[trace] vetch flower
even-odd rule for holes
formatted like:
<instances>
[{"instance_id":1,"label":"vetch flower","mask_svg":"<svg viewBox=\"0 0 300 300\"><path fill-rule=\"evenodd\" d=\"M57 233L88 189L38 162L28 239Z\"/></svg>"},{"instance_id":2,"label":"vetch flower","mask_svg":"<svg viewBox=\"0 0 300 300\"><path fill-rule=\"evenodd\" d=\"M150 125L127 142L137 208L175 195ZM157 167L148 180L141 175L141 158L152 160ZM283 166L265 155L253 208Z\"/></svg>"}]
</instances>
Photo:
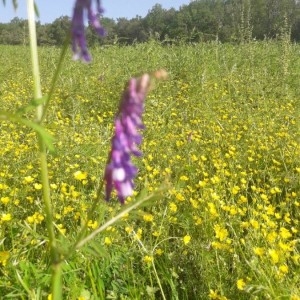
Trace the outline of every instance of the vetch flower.
<instances>
[{"instance_id":1,"label":"vetch flower","mask_svg":"<svg viewBox=\"0 0 300 300\"><path fill-rule=\"evenodd\" d=\"M99 36L105 36L105 31L101 25L99 20L99 16L103 13L103 9L101 7L100 0L96 0L97 12L96 14L92 8L92 0L76 0L73 15L71 23L72 49L74 53L73 60L81 59L86 62L90 62L91 58L87 48L85 35L84 24L84 10L88 11L87 12L88 20L89 24L93 27Z\"/></svg>"},{"instance_id":2,"label":"vetch flower","mask_svg":"<svg viewBox=\"0 0 300 300\"><path fill-rule=\"evenodd\" d=\"M137 173L137 168L131 163L131 155L141 156L141 153L136 146L142 142L142 137L138 130L145 128L142 121L142 114L144 110L144 101L150 85L150 77L147 73L138 78L132 78L127 85L120 103L119 111L115 120L115 131L112 140L112 146L108 163L105 170L104 178L106 182L106 200L109 200L113 188L117 190L117 195L121 203L124 203L126 197L133 195L133 180Z\"/></svg>"}]
</instances>

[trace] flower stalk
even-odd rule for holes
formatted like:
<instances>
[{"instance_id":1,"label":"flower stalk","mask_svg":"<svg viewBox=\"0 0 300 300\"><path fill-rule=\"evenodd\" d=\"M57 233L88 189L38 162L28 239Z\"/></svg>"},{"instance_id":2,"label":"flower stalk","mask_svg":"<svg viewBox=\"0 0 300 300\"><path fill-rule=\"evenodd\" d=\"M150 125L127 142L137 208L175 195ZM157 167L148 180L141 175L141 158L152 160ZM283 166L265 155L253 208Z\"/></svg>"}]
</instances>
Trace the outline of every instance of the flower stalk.
<instances>
[{"instance_id":1,"label":"flower stalk","mask_svg":"<svg viewBox=\"0 0 300 300\"><path fill-rule=\"evenodd\" d=\"M134 185L133 181L137 174L138 170L131 162L131 156L141 156L142 154L137 147L142 141L142 136L140 132L145 127L142 121L142 117L144 109L145 99L151 87L153 77L154 78L165 78L167 75L164 70L160 70L151 75L146 73L137 78L131 78L128 83L123 94L120 104L119 111L115 119L115 129L111 144L111 150L109 156L108 163L105 169L104 179L106 184L105 193L105 197L108 202L109 201L112 190L116 190L119 201L123 204L126 198L127 197L133 195Z\"/></svg>"},{"instance_id":2,"label":"flower stalk","mask_svg":"<svg viewBox=\"0 0 300 300\"><path fill-rule=\"evenodd\" d=\"M36 31L35 18L34 1L32 0L27 0L28 23L29 30L30 48L32 64L32 70L34 85L34 98L39 100L42 96L40 80L39 63L38 59L37 42ZM40 122L43 112L43 107L41 103L37 108L37 122Z\"/></svg>"},{"instance_id":3,"label":"flower stalk","mask_svg":"<svg viewBox=\"0 0 300 300\"><path fill-rule=\"evenodd\" d=\"M62 294L61 283L62 275L61 264L57 263L59 255L57 247L53 223L53 213L50 195L50 191L47 161L47 150L42 135L38 133L39 154L41 178L44 206L45 207L46 223L48 233L52 268L52 300L62 300ZM27 4L28 22L29 30L30 48L32 64L33 83L34 99L38 99L42 98L40 75L39 66L37 46L36 29L35 19L34 0L27 0ZM43 116L43 104L37 105L36 114L36 119L37 123L41 123Z\"/></svg>"}]
</instances>

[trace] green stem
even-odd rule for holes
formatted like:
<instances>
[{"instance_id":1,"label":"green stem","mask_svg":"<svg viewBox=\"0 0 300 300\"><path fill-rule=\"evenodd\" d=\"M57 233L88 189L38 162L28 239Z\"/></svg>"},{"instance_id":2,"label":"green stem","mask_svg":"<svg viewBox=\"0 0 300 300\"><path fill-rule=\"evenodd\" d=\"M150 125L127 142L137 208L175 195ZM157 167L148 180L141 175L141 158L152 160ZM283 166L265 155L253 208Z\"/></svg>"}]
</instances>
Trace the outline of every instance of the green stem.
<instances>
[{"instance_id":1,"label":"green stem","mask_svg":"<svg viewBox=\"0 0 300 300\"><path fill-rule=\"evenodd\" d=\"M30 44L30 48L32 64L32 70L34 82L34 98L37 99L41 98L42 96L40 80L39 64L38 57L37 44L36 31L35 18L34 1L32 0L27 0L28 23L29 28ZM40 105L37 108L37 121L40 122L42 115L43 111L43 107L44 106Z\"/></svg>"},{"instance_id":2,"label":"green stem","mask_svg":"<svg viewBox=\"0 0 300 300\"><path fill-rule=\"evenodd\" d=\"M84 237L86 233L88 227L88 223L92 218L92 216L98 205L101 199L101 194L103 187L104 183L104 179L102 178L100 182L97 190L96 199L94 199L93 203L89 210L88 211L86 219L80 231L76 240L75 245L77 245ZM75 249L76 247L77 246L73 246L72 249Z\"/></svg>"},{"instance_id":3,"label":"green stem","mask_svg":"<svg viewBox=\"0 0 300 300\"><path fill-rule=\"evenodd\" d=\"M44 142L39 134L39 140L41 175L41 179L43 190L43 196L46 218L46 224L49 238L50 254L52 266L52 300L62 300L62 291L61 287L62 283L61 284L62 278L62 272L59 253L57 247L54 228L53 223L53 213L50 195L49 181L48 176L47 157L46 148Z\"/></svg>"},{"instance_id":4,"label":"green stem","mask_svg":"<svg viewBox=\"0 0 300 300\"><path fill-rule=\"evenodd\" d=\"M50 102L51 99L54 92L55 86L57 81L59 77L60 71L62 67L63 61L66 54L67 50L69 47L70 40L70 36L69 34L65 41L64 45L62 49L58 63L50 86L50 89L47 96L41 119L41 121L43 121L46 115Z\"/></svg>"},{"instance_id":5,"label":"green stem","mask_svg":"<svg viewBox=\"0 0 300 300\"><path fill-rule=\"evenodd\" d=\"M44 142L42 136L38 134L39 153L40 163L41 179L43 190L43 199L45 207L46 222L49 238L50 254L52 266L52 300L62 300L62 291L61 287L62 283L62 274L61 263L58 263L59 259L59 253L57 248L53 222L53 212L50 195L50 190L47 161L47 150ZM38 99L42 97L39 66L37 46L36 29L35 19L34 0L27 0L28 21L30 41L30 47L32 63L32 68L34 87L34 98ZM36 116L37 122L41 123L44 114L43 110L43 106L42 104L37 107Z\"/></svg>"},{"instance_id":6,"label":"green stem","mask_svg":"<svg viewBox=\"0 0 300 300\"><path fill-rule=\"evenodd\" d=\"M143 203L151 199L154 195L150 195L146 197L145 197L138 201L127 207L117 215L95 230L87 236L81 240L77 241L73 247L73 249L79 249L101 232L105 230L116 222L121 219L129 213L129 212L138 207Z\"/></svg>"},{"instance_id":7,"label":"green stem","mask_svg":"<svg viewBox=\"0 0 300 300\"><path fill-rule=\"evenodd\" d=\"M55 300L62 300L62 262L60 263L56 263L52 265L52 299Z\"/></svg>"},{"instance_id":8,"label":"green stem","mask_svg":"<svg viewBox=\"0 0 300 300\"><path fill-rule=\"evenodd\" d=\"M156 269L154 261L152 259L152 268L153 266L155 276L160 289L161 293L163 299L166 300L166 295L165 297L164 291L162 287L161 282Z\"/></svg>"}]
</instances>

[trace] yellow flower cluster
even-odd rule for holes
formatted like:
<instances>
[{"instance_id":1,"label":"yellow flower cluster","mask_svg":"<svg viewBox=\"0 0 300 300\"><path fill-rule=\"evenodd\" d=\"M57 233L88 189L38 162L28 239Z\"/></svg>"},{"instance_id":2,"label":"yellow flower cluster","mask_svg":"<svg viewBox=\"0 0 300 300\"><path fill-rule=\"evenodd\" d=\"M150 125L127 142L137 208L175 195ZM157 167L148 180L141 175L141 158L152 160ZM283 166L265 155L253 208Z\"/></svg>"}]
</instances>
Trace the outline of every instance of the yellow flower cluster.
<instances>
[{"instance_id":1,"label":"yellow flower cluster","mask_svg":"<svg viewBox=\"0 0 300 300\"><path fill-rule=\"evenodd\" d=\"M194 280L207 280L203 298L226 300L230 291L237 297L248 298L247 291L254 291L258 286L263 288L255 291L260 299L273 299L272 286L285 291L284 298L297 299L300 261L299 246L300 222L299 215L300 201L299 182L300 166L299 127L297 123L299 101L287 84L276 83L269 87L276 73L273 68L255 69L256 60L239 65L235 54L229 58L220 45L208 45L209 51L205 52L203 47L192 46L179 53L186 58L175 57L180 64L180 72L174 68L174 78L158 87L147 99L144 121L146 127L144 140L141 146L144 157L137 163L139 171L135 184L137 193L127 201L154 194L150 205L127 215L118 223L107 229L100 238L99 246L104 247L111 256L111 264L116 262L119 252L126 253L119 269L126 270L125 261L130 265L130 272L137 272L133 262L150 268L152 264L165 264L172 275L169 279L185 284ZM98 182L102 177L112 131L115 102L119 95L120 80L108 79L100 84L95 70L91 68L91 79L85 80L72 77L68 83L82 88L69 92L65 82L57 88L52 100L53 106L47 118L47 129L55 138L55 153L49 155L48 169L56 229L62 236L71 237L87 220L87 211L96 197ZM44 236L46 231L43 209L42 192L36 157L36 134L22 125L2 121L1 125L0 216L0 241L7 240L7 232L21 233L10 249L1 249L0 260L7 270L10 264L6 251L20 260L19 253L28 253L33 229L36 235ZM31 81L23 72L24 80L8 79L0 83L1 105L10 112L31 97ZM119 212L121 206L112 199L111 204L101 203L88 222L88 230L92 231ZM107 74L114 73L114 78L122 78L126 75L105 67ZM221 58L223 67L213 66ZM204 52L211 58L205 64ZM109 86L112 82L118 86L112 90ZM169 47L167 51L174 54L175 48ZM174 60L169 57L164 63L169 64ZM41 250L46 258L47 247Z\"/></svg>"}]
</instances>

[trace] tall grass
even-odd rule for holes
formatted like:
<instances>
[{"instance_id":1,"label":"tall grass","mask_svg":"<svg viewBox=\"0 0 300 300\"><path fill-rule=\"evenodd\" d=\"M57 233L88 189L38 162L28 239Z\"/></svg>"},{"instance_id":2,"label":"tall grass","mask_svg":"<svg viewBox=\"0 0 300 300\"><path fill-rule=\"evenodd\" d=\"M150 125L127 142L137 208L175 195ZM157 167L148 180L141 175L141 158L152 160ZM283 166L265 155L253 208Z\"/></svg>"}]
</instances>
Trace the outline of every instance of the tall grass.
<instances>
[{"instance_id":1,"label":"tall grass","mask_svg":"<svg viewBox=\"0 0 300 300\"><path fill-rule=\"evenodd\" d=\"M206 44L167 46L152 41L127 47L113 46L93 49L93 65L80 65L66 58L46 121L46 127L55 138L55 152L50 154L49 169L51 191L55 210L54 218L56 231L60 234L60 247L66 247L74 241L76 232L84 220L86 211L95 197L98 178L102 176L111 137L113 120L124 83L134 75L163 68L169 72L169 80L158 84L148 97L144 121L146 126L142 160L136 162L140 169L136 184L136 194L129 202L149 194L163 186L166 191L153 199L149 205L129 214L67 260L64 267L63 299L300 299L299 196L299 71L300 67L299 46L283 42L257 42L241 45ZM0 202L1 207L0 228L0 299L46 299L50 292L48 242L42 206L39 177L35 155L36 136L24 126L1 121ZM29 53L26 47L0 46L0 96L2 108L12 111L31 100L31 77L28 67ZM43 94L47 94L60 50L55 48L39 48ZM90 229L96 228L118 212L121 208L115 199L108 204L103 202L88 224Z\"/></svg>"}]
</instances>

